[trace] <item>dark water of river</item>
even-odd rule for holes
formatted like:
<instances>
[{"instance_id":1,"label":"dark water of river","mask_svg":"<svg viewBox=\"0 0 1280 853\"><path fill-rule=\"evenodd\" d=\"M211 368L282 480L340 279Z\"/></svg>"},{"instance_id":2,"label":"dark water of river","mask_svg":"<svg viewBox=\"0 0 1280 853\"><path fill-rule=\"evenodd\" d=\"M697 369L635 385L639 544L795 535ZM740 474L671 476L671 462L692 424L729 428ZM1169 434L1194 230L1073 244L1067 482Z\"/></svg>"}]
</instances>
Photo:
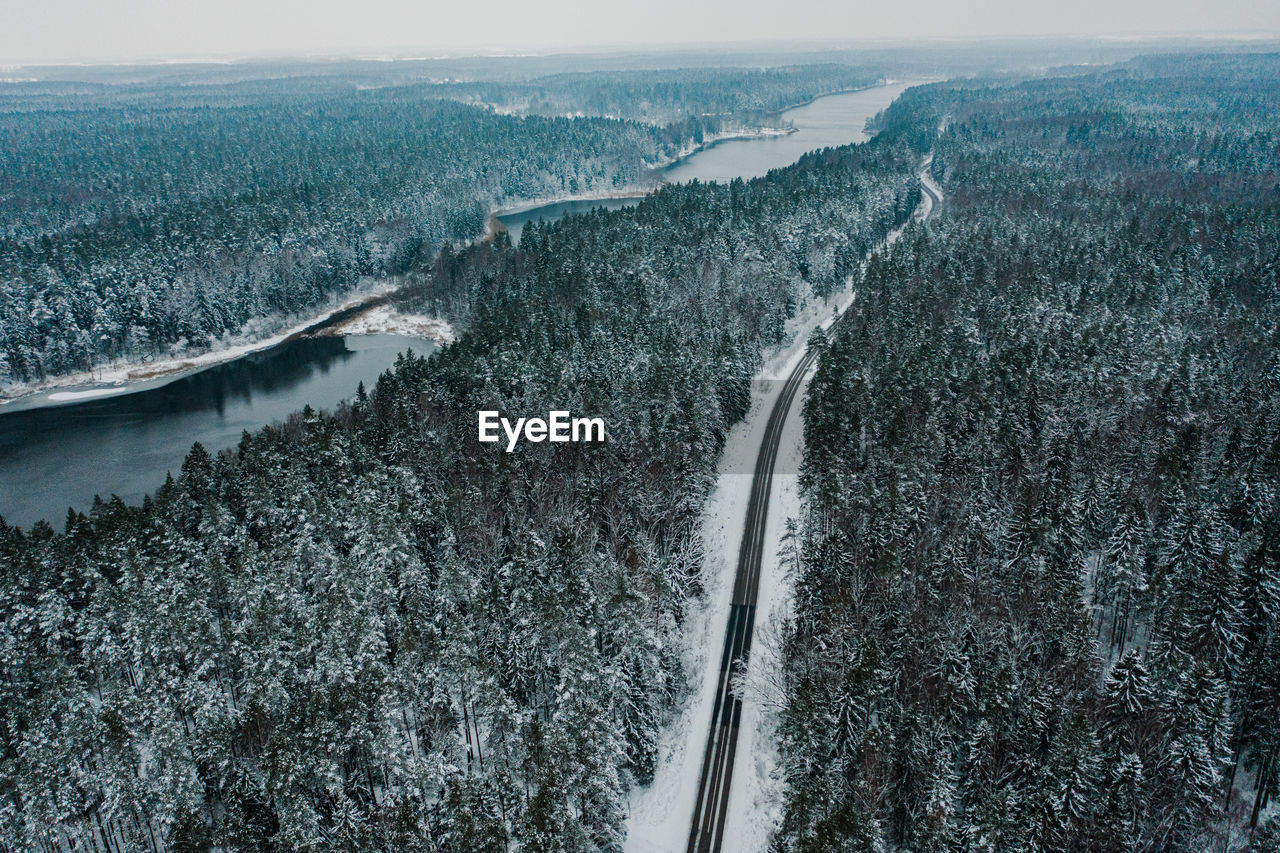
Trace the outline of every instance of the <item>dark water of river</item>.
<instances>
[{"instance_id":1,"label":"dark water of river","mask_svg":"<svg viewBox=\"0 0 1280 853\"><path fill-rule=\"evenodd\" d=\"M210 368L143 391L77 403L0 413L0 514L8 523L28 526L43 518L60 528L69 505L86 511L96 493L117 494L131 504L140 502L143 495L157 489L168 471L176 474L193 442L201 442L212 452L237 445L243 431L284 419L307 405L328 409L351 397L362 380L369 388L405 349L424 356L436 348L430 341L390 335L302 338Z\"/></svg>"}]
</instances>

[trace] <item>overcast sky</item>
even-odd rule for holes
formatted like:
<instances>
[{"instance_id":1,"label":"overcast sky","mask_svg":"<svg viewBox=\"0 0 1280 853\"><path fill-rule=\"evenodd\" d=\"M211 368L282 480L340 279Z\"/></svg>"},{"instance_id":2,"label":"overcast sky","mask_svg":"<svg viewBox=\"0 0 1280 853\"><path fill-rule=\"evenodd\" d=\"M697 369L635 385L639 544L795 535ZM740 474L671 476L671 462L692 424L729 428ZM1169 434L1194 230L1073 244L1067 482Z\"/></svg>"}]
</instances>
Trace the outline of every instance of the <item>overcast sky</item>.
<instances>
[{"instance_id":1,"label":"overcast sky","mask_svg":"<svg viewBox=\"0 0 1280 853\"><path fill-rule=\"evenodd\" d=\"M312 54L371 54L428 55L443 53L591 48L731 41L1079 34L1155 35L1188 34L1274 35L1280 32L1280 0L875 0L468 0L31 0L0 0L0 64L58 61L229 57Z\"/></svg>"}]
</instances>

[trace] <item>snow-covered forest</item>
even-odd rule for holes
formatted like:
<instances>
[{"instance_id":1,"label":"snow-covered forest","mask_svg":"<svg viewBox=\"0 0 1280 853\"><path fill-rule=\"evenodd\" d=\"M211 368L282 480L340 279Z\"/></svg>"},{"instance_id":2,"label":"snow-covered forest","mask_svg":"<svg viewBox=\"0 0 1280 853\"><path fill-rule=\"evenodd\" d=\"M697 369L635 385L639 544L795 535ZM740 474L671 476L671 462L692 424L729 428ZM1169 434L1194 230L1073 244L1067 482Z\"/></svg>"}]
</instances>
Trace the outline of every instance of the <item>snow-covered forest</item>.
<instances>
[{"instance_id":1,"label":"snow-covered forest","mask_svg":"<svg viewBox=\"0 0 1280 853\"><path fill-rule=\"evenodd\" d=\"M761 126L781 106L875 82L875 73L843 65L816 65L770 71L692 70L664 72L646 87L629 75L602 72L483 86L485 105L464 105L479 85L412 81L366 88L341 77L285 76L217 84L186 79L82 83L64 81L0 82L0 307L0 387L91 368L108 361L204 350L225 336L251 335L267 319L304 314L328 298L352 290L362 276L393 276L430 260L440 247L480 237L491 209L506 202L650 186L652 165L665 162L725 126ZM587 114L576 119L498 114L491 106L512 110L517 100L526 113L555 101L554 113Z\"/></svg>"},{"instance_id":2,"label":"snow-covered forest","mask_svg":"<svg viewBox=\"0 0 1280 853\"><path fill-rule=\"evenodd\" d=\"M683 616L701 584L697 523L728 425L744 415L761 349L779 340L785 318L808 296L841 286L865 252L916 208L915 154L902 144L833 150L751 182L669 186L630 209L529 226L517 250L504 238L441 253L407 297L465 316L466 333L429 360L408 357L334 415L305 411L286 424L246 435L235 450L214 455L196 446L180 471L139 509L111 501L68 518L64 530L0 528L0 732L0 848L11 850L356 850L437 851L618 849L628 787L652 777L658 727L684 684L677 647ZM610 424L605 445L540 445L511 454L476 441L476 410L544 411L551 407L589 412Z\"/></svg>"},{"instance_id":3,"label":"snow-covered forest","mask_svg":"<svg viewBox=\"0 0 1280 853\"><path fill-rule=\"evenodd\" d=\"M320 73L197 81L185 67L0 86L0 383L37 379L111 360L207 346L252 324L306 311L365 276L402 275L397 305L452 320L459 336L428 359L409 356L334 412L303 411L223 449L194 446L180 470L137 507L113 499L26 530L0 523L0 851L431 851L619 851L631 787L653 782L662 727L691 690L680 649L705 582L700 521L729 429L749 411L756 369L806 302L854 287L848 313L810 343L821 352L804 406L803 512L783 548L792 615L779 627L776 732L783 801L773 851L1280 851L1280 56L1165 55L1015 78L989 76L915 87L878 118L872 142L816 152L756 180L664 186L632 207L526 225L518 248L501 232L479 241L490 208L507 200L650 184L649 166L726 126L770 122L782 106L882 77L860 65L581 71L561 57L547 74L422 80ZM608 442L502 447L476 441L477 410L524 414L558 408L604 419ZM945 199L929 220L912 223L927 155ZM898 226L901 239L866 258Z\"/></svg>"},{"instance_id":4,"label":"snow-covered forest","mask_svg":"<svg viewBox=\"0 0 1280 853\"><path fill-rule=\"evenodd\" d=\"M780 722L787 802L776 848L783 851L966 850L1198 851L1280 849L1276 802L1280 772L1280 312L1280 65L1275 54L1250 57L1164 57L1074 76L1012 84L939 85L912 90L881 119L885 130L935 153L934 170L948 197L938 220L914 227L862 276L857 305L827 343L805 409L805 511L792 559L795 610L785 638L786 709Z\"/></svg>"}]
</instances>

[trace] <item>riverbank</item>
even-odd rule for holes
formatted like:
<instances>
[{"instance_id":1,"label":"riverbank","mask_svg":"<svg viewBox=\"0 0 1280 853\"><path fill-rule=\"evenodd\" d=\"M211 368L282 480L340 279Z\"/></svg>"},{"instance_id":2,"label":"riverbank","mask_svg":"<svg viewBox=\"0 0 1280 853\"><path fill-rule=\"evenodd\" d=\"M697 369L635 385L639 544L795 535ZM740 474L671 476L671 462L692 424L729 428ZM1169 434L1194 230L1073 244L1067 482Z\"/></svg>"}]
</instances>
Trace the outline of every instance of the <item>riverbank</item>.
<instances>
[{"instance_id":1,"label":"riverbank","mask_svg":"<svg viewBox=\"0 0 1280 853\"><path fill-rule=\"evenodd\" d=\"M723 142L742 140L764 139L785 136L798 132L798 128L791 126L780 127L732 130L720 132L704 137L704 141L683 147L676 155L646 165L654 172L662 171L670 168L700 152L707 150Z\"/></svg>"},{"instance_id":2,"label":"riverbank","mask_svg":"<svg viewBox=\"0 0 1280 853\"><path fill-rule=\"evenodd\" d=\"M647 188L635 187L613 191L577 194L516 202L512 205L492 209L486 222L485 231L480 240L485 241L493 239L499 232L507 230L507 226L501 221L502 217L511 216L545 207L578 202L602 202L619 199L643 198L661 187L661 182Z\"/></svg>"},{"instance_id":3,"label":"riverbank","mask_svg":"<svg viewBox=\"0 0 1280 853\"><path fill-rule=\"evenodd\" d=\"M93 369L5 387L0 394L0 413L11 404L43 394L46 402L57 404L73 403L149 389L198 371L281 345L302 336L318 334L402 334L430 339L442 344L453 341L453 330L446 321L414 315L400 315L386 304L399 287L398 282L384 281L365 288L319 313L267 336L254 338L252 332L225 341L213 349L196 355L174 355L146 361L121 360ZM331 328L352 330L329 332ZM398 331L410 327L412 332Z\"/></svg>"},{"instance_id":4,"label":"riverbank","mask_svg":"<svg viewBox=\"0 0 1280 853\"><path fill-rule=\"evenodd\" d=\"M783 113L810 105L823 98L869 91L875 89L888 87L900 82L889 78L881 78L878 82L865 86L818 94L804 101L793 103L786 106L777 111L776 115L781 116Z\"/></svg>"},{"instance_id":5,"label":"riverbank","mask_svg":"<svg viewBox=\"0 0 1280 853\"><path fill-rule=\"evenodd\" d=\"M385 303L368 306L350 316L329 324L313 333L320 336L376 335L394 335L432 340L441 345L452 343L456 338L453 327L446 321L438 317L400 312L390 304Z\"/></svg>"},{"instance_id":6,"label":"riverbank","mask_svg":"<svg viewBox=\"0 0 1280 853\"><path fill-rule=\"evenodd\" d=\"M659 177L660 173L703 151L709 150L719 143L731 141L776 138L798 132L796 127L774 127L748 130L733 130L710 135L699 143L691 143L681 148L675 155L645 165L652 179L649 183L631 186L616 190L582 193L516 201L490 210L482 240L491 240L500 232L508 229L501 219L545 207L584 202L604 202L612 200L644 198L669 182Z\"/></svg>"}]
</instances>

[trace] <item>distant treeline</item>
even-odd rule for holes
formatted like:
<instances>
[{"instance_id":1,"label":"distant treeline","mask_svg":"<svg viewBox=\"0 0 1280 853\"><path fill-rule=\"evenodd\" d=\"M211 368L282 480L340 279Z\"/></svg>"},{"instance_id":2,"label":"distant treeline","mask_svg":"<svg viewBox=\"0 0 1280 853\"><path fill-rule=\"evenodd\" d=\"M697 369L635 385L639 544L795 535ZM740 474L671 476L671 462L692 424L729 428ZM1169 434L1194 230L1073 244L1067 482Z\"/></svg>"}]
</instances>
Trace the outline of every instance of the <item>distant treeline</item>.
<instances>
[{"instance_id":1,"label":"distant treeline","mask_svg":"<svg viewBox=\"0 0 1280 853\"><path fill-rule=\"evenodd\" d=\"M826 94L863 88L882 81L883 73L870 68L838 64L821 64L757 69L719 68L687 68L664 70L565 73L535 78L525 83L454 83L443 87L450 96L529 114L554 115L579 114L606 115L667 125L690 119L719 118L747 124L763 122L782 110Z\"/></svg>"}]
</instances>

